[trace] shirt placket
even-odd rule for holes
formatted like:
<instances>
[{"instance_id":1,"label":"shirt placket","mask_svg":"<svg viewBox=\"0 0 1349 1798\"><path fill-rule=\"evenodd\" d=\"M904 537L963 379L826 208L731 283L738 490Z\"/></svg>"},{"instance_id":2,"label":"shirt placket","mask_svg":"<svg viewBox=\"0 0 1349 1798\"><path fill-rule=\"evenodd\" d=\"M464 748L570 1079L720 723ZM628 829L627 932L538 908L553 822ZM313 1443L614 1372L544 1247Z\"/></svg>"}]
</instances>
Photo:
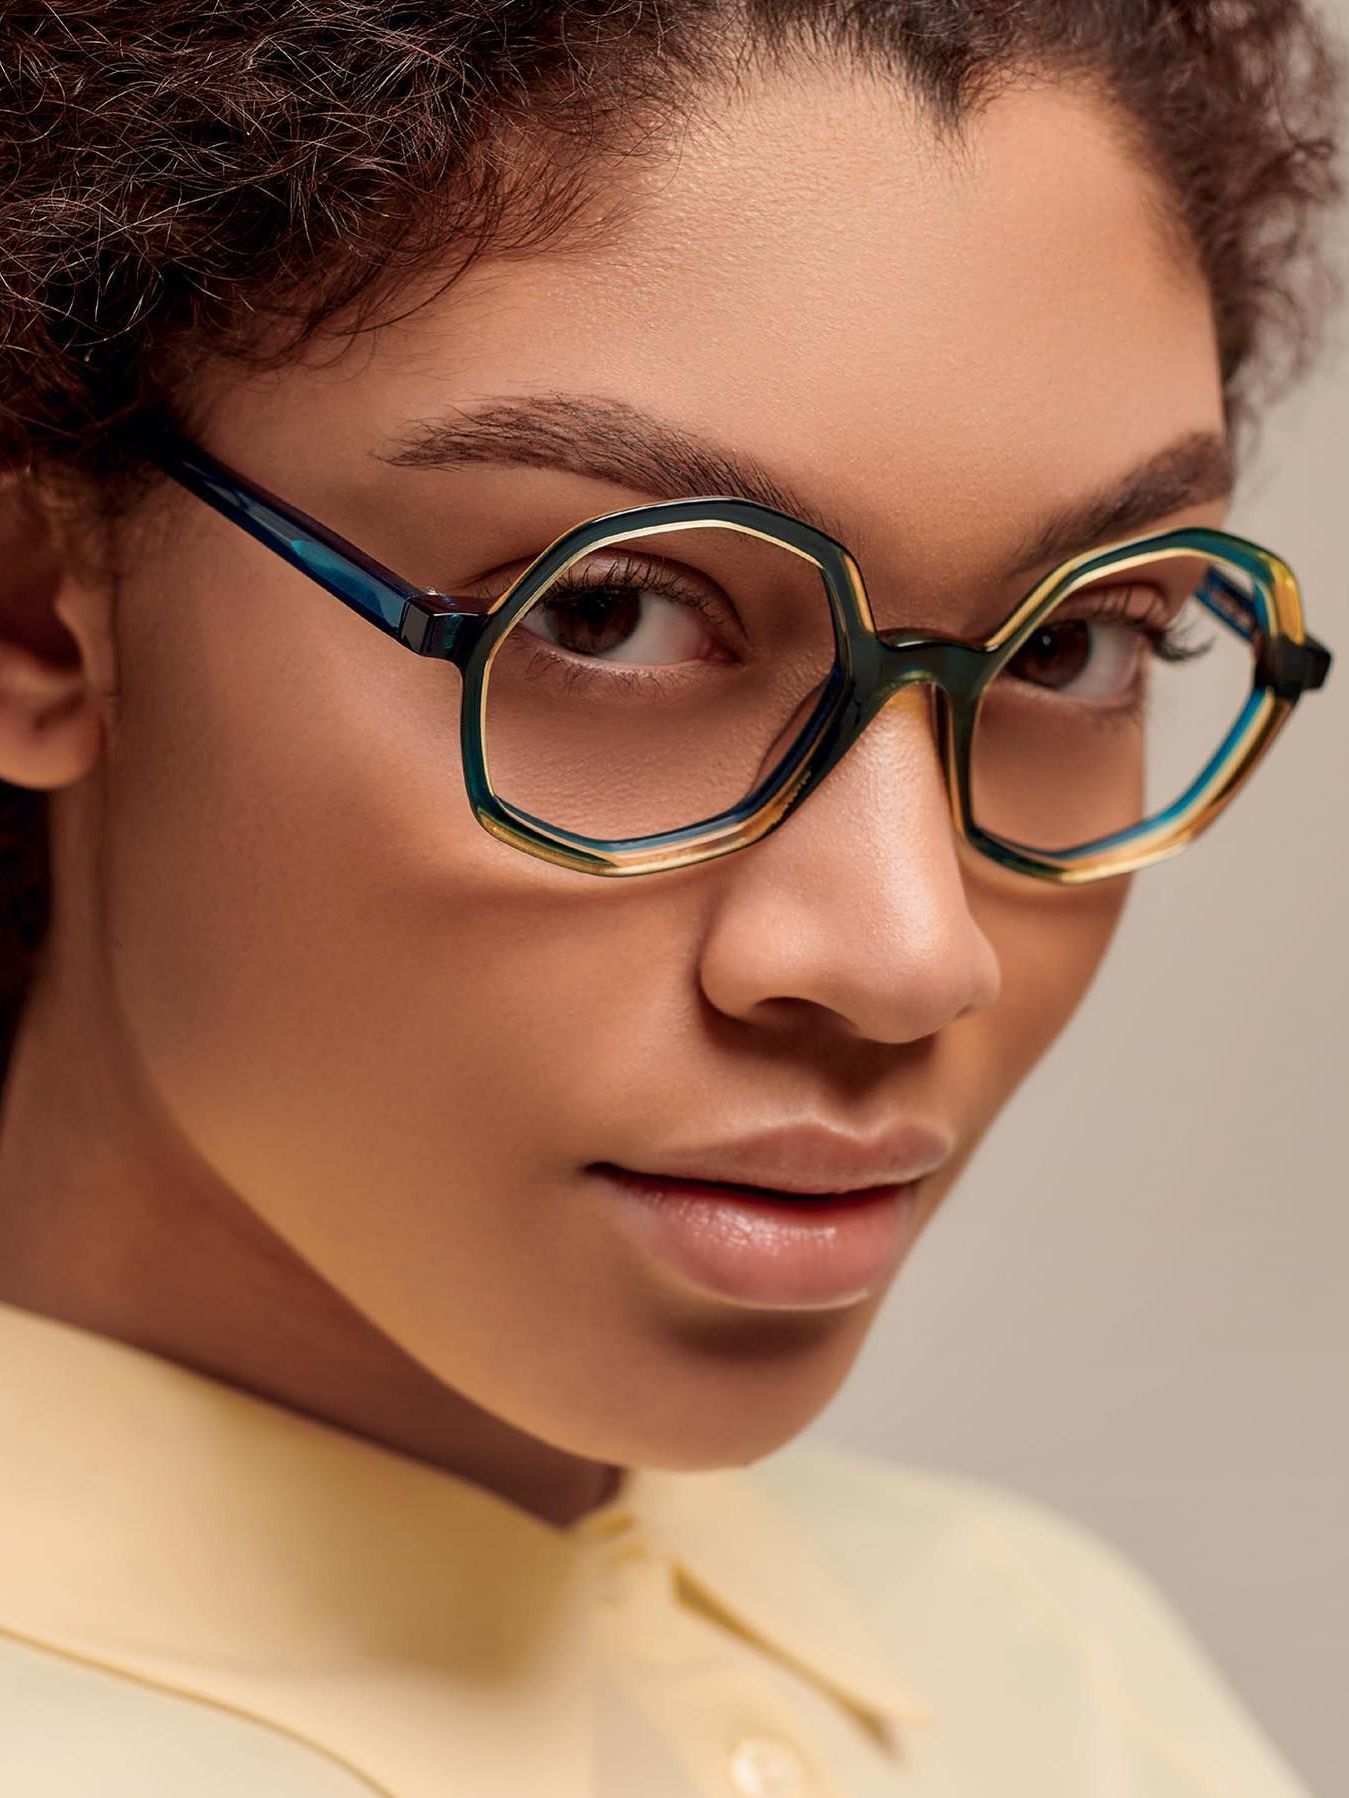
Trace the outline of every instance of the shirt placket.
<instances>
[{"instance_id":1,"label":"shirt placket","mask_svg":"<svg viewBox=\"0 0 1349 1798\"><path fill-rule=\"evenodd\" d=\"M697 1798L850 1798L831 1773L824 1752L766 1668L759 1672L744 1654L733 1650L721 1626L685 1606L677 1595L674 1560L652 1542L638 1520L632 1519L616 1526L600 1552L597 1573L599 1647L614 1682L659 1733L685 1771Z\"/></svg>"}]
</instances>

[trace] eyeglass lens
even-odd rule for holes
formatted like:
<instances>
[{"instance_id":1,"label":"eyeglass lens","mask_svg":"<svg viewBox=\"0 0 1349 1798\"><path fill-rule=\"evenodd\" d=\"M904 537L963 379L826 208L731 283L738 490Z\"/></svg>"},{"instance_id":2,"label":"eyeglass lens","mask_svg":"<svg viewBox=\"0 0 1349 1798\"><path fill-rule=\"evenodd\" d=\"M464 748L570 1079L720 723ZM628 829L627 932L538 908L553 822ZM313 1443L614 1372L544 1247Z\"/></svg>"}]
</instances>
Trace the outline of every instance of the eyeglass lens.
<instances>
[{"instance_id":1,"label":"eyeglass lens","mask_svg":"<svg viewBox=\"0 0 1349 1798\"><path fill-rule=\"evenodd\" d=\"M491 782L500 799L543 824L583 837L613 840L661 834L708 822L742 804L824 728L838 677L834 615L820 568L787 545L731 527L703 523L629 535L581 553L535 597L496 648L485 685L485 750ZM1252 692L1255 635L1251 578L1234 563L1174 552L1126 570L1108 569L1066 595L985 689L977 718L971 764L972 814L982 829L1028 848L1060 853L1144 822L1177 804L1221 748Z\"/></svg>"},{"instance_id":2,"label":"eyeglass lens","mask_svg":"<svg viewBox=\"0 0 1349 1798\"><path fill-rule=\"evenodd\" d=\"M983 692L971 754L971 814L986 832L1033 850L1062 853L1154 821L1183 801L1222 750L1251 696L1255 677L1256 604L1251 577L1235 565L1188 554L1163 556L1139 566L1108 570L1064 596Z\"/></svg>"}]
</instances>

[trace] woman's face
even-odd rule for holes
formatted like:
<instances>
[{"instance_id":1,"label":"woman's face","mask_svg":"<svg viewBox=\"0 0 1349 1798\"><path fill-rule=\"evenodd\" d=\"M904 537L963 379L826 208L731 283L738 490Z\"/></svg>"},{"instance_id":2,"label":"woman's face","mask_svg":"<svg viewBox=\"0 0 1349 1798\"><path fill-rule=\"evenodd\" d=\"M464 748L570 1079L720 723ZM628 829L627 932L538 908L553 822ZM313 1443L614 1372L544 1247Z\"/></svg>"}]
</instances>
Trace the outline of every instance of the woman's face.
<instances>
[{"instance_id":1,"label":"woman's face","mask_svg":"<svg viewBox=\"0 0 1349 1798\"><path fill-rule=\"evenodd\" d=\"M802 809L758 845L702 866L646 878L602 881L534 860L485 834L469 812L458 759L459 676L448 664L418 660L189 496L170 486L152 498L119 599L120 699L97 778L60 796L101 839L97 918L117 1015L162 1111L222 1190L238 1195L319 1274L441 1380L532 1436L604 1462L694 1467L755 1459L803 1429L841 1383L897 1270L851 1292L705 1291L645 1248L603 1163L645 1172L737 1171L748 1182L846 1164L870 1181L935 1163L917 1191L921 1231L990 1122L1080 1002L1117 924L1125 882L1063 891L995 870L954 841L930 716L911 696L890 706ZM201 434L214 451L416 581L450 592L495 583L576 521L658 497L636 442L639 415L761 467L828 517L862 564L880 629L913 623L959 632L1006 614L1047 566L1017 573L1018 552L1043 524L1190 433L1223 431L1219 377L1206 292L1164 233L1150 188L1091 103L1054 88L998 99L954 156L891 87L821 73L761 81L693 123L676 156L626 167L607 236L478 265L445 295L341 356L217 381ZM1204 495L1146 524L1221 523L1222 503ZM397 460L431 423L444 467Z\"/></svg>"}]
</instances>

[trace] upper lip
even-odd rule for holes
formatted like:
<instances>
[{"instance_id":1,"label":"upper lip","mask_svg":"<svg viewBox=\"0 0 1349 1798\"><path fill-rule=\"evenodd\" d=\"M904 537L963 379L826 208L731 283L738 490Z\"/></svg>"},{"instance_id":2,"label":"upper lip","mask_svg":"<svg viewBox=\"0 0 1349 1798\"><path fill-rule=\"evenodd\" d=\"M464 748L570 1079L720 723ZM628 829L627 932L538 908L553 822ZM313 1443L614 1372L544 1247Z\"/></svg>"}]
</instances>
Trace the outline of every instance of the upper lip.
<instances>
[{"instance_id":1,"label":"upper lip","mask_svg":"<svg viewBox=\"0 0 1349 1798\"><path fill-rule=\"evenodd\" d=\"M954 1150L953 1134L933 1123L911 1118L889 1123L884 1130L864 1135L820 1123L799 1123L696 1148L662 1153L658 1165L626 1168L629 1172L719 1184L736 1184L794 1193L841 1193L912 1182L937 1169Z\"/></svg>"}]
</instances>

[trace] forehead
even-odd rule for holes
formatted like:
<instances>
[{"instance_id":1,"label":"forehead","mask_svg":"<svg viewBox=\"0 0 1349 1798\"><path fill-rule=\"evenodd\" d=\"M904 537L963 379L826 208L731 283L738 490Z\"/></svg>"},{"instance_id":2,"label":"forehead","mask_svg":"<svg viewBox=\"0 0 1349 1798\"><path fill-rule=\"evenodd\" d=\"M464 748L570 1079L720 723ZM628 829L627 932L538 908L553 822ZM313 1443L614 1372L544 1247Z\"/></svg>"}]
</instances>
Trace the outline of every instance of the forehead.
<instances>
[{"instance_id":1,"label":"forehead","mask_svg":"<svg viewBox=\"0 0 1349 1798\"><path fill-rule=\"evenodd\" d=\"M448 413L476 397L577 391L622 399L760 459L844 524L852 547L891 555L899 529L909 574L951 567L953 544L978 568L1021 532L1024 521L1110 479L1187 431L1222 427L1221 387L1207 289L1167 220L1161 197L1101 101L1060 83L1009 90L969 121L959 142L944 141L896 83L825 69L750 78L732 96L704 97L670 152L625 163L597 196L608 223L543 251L476 264L447 294L382 332L357 375L333 375L316 404L335 409L330 440L374 445L404 436L409 421Z\"/></svg>"}]
</instances>

